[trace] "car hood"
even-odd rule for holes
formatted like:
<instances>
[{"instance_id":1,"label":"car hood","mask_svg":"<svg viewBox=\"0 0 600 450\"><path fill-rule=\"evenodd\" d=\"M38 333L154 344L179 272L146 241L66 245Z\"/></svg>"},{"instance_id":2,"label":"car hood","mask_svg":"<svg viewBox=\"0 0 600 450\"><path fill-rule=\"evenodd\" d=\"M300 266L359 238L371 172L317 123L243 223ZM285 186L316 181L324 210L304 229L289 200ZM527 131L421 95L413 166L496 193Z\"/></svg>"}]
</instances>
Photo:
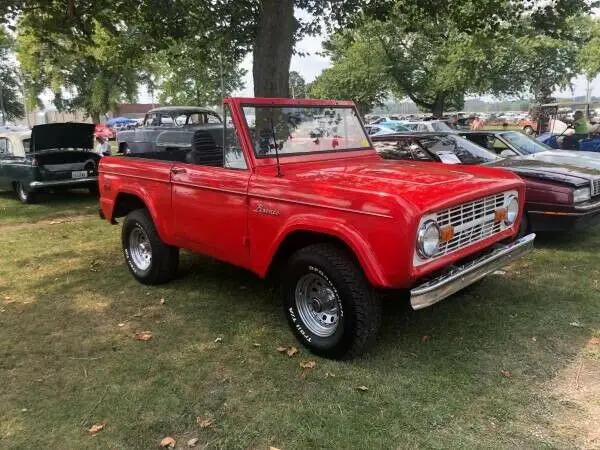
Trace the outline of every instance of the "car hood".
<instances>
[{"instance_id":1,"label":"car hood","mask_svg":"<svg viewBox=\"0 0 600 450\"><path fill-rule=\"evenodd\" d=\"M92 149L94 146L93 142L95 126L94 124L80 123L57 123L53 124L36 125L32 128L31 137L31 152L53 149L73 148L82 149Z\"/></svg>"},{"instance_id":2,"label":"car hood","mask_svg":"<svg viewBox=\"0 0 600 450\"><path fill-rule=\"evenodd\" d=\"M371 209L378 212L387 209L386 215L393 215L389 209L390 199L403 208L413 207L422 213L458 204L498 192L522 187L522 181L509 172L478 166L449 166L441 163L383 160L378 157L362 161L320 162L318 169L313 165L288 165L283 169L284 175L280 178L287 186L283 195L290 200L308 201L319 204L330 204L354 210L362 210Z\"/></svg>"},{"instance_id":3,"label":"car hood","mask_svg":"<svg viewBox=\"0 0 600 450\"><path fill-rule=\"evenodd\" d=\"M589 183L591 179L600 179L600 158L587 155L588 152L547 151L531 155L512 157L500 160L486 165L493 167L501 167L511 170L524 177L542 179L557 182L574 186L581 186Z\"/></svg>"}]
</instances>

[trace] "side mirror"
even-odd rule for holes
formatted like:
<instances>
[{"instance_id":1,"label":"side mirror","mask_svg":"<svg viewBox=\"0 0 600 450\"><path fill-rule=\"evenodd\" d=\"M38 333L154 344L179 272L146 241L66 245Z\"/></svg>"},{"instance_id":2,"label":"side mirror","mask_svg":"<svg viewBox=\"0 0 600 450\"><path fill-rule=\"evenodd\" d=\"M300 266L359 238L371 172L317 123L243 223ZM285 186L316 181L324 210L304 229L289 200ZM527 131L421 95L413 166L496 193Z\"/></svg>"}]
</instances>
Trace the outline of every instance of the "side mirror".
<instances>
[{"instance_id":1,"label":"side mirror","mask_svg":"<svg viewBox=\"0 0 600 450\"><path fill-rule=\"evenodd\" d=\"M514 156L517 154L513 151L508 149L503 149L505 150L502 150L499 156L500 156L505 158Z\"/></svg>"}]
</instances>

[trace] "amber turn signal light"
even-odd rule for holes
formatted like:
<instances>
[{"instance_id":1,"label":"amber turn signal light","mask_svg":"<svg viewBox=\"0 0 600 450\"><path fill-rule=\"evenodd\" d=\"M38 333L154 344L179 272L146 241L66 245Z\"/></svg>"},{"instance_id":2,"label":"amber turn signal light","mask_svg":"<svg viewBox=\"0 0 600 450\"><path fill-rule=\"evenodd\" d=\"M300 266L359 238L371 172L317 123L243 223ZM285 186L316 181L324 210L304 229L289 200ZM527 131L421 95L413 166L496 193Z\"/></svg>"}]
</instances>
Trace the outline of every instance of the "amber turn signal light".
<instances>
[{"instance_id":1,"label":"amber turn signal light","mask_svg":"<svg viewBox=\"0 0 600 450\"><path fill-rule=\"evenodd\" d=\"M454 227L450 226L447 226L440 229L440 242L443 243L450 241L454 236L455 232Z\"/></svg>"},{"instance_id":2,"label":"amber turn signal light","mask_svg":"<svg viewBox=\"0 0 600 450\"><path fill-rule=\"evenodd\" d=\"M495 212L495 222L501 222L505 220L507 216L507 212L506 208L498 208Z\"/></svg>"}]
</instances>

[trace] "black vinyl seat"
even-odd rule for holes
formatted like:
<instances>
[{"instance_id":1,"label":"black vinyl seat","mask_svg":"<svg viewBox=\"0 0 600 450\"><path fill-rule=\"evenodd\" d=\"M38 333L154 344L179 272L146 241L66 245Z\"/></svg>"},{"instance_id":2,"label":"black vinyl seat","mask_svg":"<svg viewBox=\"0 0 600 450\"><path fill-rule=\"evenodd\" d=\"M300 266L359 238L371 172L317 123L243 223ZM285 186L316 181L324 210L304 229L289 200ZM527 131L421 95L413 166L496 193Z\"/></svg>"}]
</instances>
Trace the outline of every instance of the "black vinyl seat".
<instances>
[{"instance_id":1,"label":"black vinyl seat","mask_svg":"<svg viewBox=\"0 0 600 450\"><path fill-rule=\"evenodd\" d=\"M223 167L224 162L223 148L217 145L213 136L209 131L199 130L194 133L191 144L192 148L186 155L186 163L218 167Z\"/></svg>"}]
</instances>

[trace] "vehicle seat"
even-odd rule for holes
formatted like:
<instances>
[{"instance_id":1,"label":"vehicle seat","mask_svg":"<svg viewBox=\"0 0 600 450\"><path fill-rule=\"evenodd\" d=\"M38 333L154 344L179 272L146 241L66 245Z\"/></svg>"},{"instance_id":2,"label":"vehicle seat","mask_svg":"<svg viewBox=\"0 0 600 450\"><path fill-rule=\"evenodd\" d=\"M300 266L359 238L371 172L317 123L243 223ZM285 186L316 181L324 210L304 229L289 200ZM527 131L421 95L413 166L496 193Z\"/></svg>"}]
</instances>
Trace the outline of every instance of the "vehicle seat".
<instances>
[{"instance_id":1,"label":"vehicle seat","mask_svg":"<svg viewBox=\"0 0 600 450\"><path fill-rule=\"evenodd\" d=\"M186 155L186 162L192 164L211 166L218 167L223 167L224 163L223 149L217 145L211 133L207 131L199 130L194 133L191 144L192 148Z\"/></svg>"}]
</instances>

